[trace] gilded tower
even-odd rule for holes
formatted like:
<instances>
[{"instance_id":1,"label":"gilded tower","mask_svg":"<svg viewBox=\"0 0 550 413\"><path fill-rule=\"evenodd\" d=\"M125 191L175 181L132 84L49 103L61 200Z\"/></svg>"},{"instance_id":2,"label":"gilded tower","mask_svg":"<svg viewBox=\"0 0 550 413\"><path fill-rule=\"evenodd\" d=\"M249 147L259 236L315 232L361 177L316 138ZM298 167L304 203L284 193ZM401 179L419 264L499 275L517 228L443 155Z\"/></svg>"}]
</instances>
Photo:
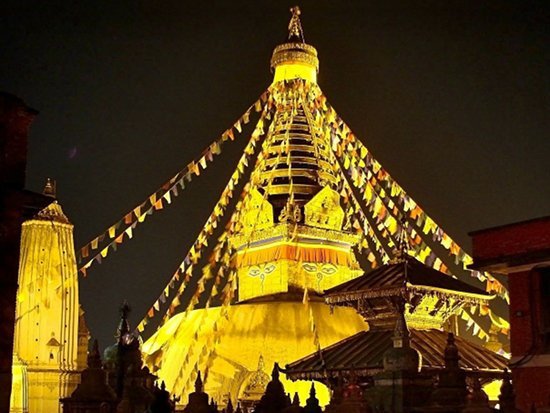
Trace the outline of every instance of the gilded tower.
<instances>
[{"instance_id":1,"label":"gilded tower","mask_svg":"<svg viewBox=\"0 0 550 413\"><path fill-rule=\"evenodd\" d=\"M203 308L175 315L143 344L144 360L174 394L185 395L189 390L197 367L206 372L205 387L208 393L222 403L230 400L252 406L255 393L264 393L257 385L277 361L283 365L322 346L330 345L368 327L366 323L350 308L335 308L333 312L320 298L318 293L363 274L353 250L360 238L349 227L338 191L340 177L327 137L322 132L302 96L293 85L315 85L319 64L316 49L305 42L298 9L293 7L287 40L274 49L270 65L274 75L273 110L262 147L262 154L250 176L251 188L247 202L243 207L235 230L228 238L233 252L231 266L236 271L237 301L226 310L222 307ZM291 382L281 378L289 392L297 392L305 400L312 385L308 382ZM328 389L319 387L319 395L323 403L328 403ZM220 318L228 320L221 328L217 322Z\"/></svg>"},{"instance_id":2,"label":"gilded tower","mask_svg":"<svg viewBox=\"0 0 550 413\"><path fill-rule=\"evenodd\" d=\"M52 197L52 202L31 219L24 222L22 228L14 348L14 361L11 412L60 412L59 398L69 396L79 382L79 372L83 369L82 361L87 350L88 336L79 302L78 280L73 239L73 227L55 198L55 184L49 180L43 193Z\"/></svg>"},{"instance_id":3,"label":"gilded tower","mask_svg":"<svg viewBox=\"0 0 550 413\"><path fill-rule=\"evenodd\" d=\"M322 300L322 292L357 281L363 272L358 260L374 269L397 257L400 224L411 244L410 255L437 273L443 283L452 274L447 265L453 264L462 274L470 258L404 191L372 156L333 109L317 84L319 61L316 49L305 41L298 7L293 7L286 41L275 48L270 63L274 75L272 83L253 106L259 118L239 163L202 231L163 292L140 324L141 332L157 312L165 312L158 329L142 346L145 363L178 396L188 393L199 369L204 373L205 390L221 403L240 401L243 406L253 405L265 382L266 372L275 362L284 365L309 353L320 354L320 350L359 333L375 329L383 321L373 316L365 320L350 307L329 305ZM430 328L441 327L445 317L460 310L452 297L444 303L435 289L419 287L414 320ZM193 162L169 182L167 187L199 173L220 147L217 140L197 163ZM235 208L229 208L229 199L249 164L251 170ZM301 399L307 399L310 383L288 381L281 377L287 391L300 393ZM195 267L213 237L216 243L200 273ZM503 297L506 289L488 274L474 273L480 281L488 280ZM213 236L226 209L232 209L220 236ZM250 108L233 126L240 133L250 114ZM328 389L320 385L318 395L322 406L328 402ZM462 311L460 319L476 324L471 314ZM231 128L223 134L220 142L235 138ZM508 329L502 318L490 317L498 322L503 333ZM358 305L367 312L372 310L362 298ZM151 198L151 212L158 202L156 193ZM321 376L328 371L321 355ZM454 264L438 248L455 256ZM185 309L177 313L182 300L186 302ZM436 308L420 311L420 304ZM389 296L376 296L384 303ZM161 197L168 200L170 193L166 192Z\"/></svg>"},{"instance_id":4,"label":"gilded tower","mask_svg":"<svg viewBox=\"0 0 550 413\"><path fill-rule=\"evenodd\" d=\"M320 292L362 274L351 248L358 242L358 237L344 229L345 214L337 191L338 183L338 172L325 136L319 133L304 107L307 103L300 100L291 87L274 96L276 110L263 149L267 155L252 174L252 180L257 180L243 217L241 230L232 239L232 244L237 252L238 296L241 301L269 294L284 293L294 290ZM286 42L274 48L270 66L274 72L274 84L298 79L315 84L319 65L316 49L306 43L299 17L299 8L292 8L293 13L289 26L289 35Z\"/></svg>"}]
</instances>

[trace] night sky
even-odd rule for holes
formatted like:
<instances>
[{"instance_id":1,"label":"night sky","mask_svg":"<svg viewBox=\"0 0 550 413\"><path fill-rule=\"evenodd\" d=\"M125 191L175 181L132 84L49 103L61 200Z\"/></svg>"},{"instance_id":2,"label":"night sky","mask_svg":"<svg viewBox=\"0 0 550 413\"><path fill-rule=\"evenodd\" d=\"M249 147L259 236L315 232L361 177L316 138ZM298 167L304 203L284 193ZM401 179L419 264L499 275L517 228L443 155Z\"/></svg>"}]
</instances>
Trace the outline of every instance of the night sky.
<instances>
[{"instance_id":1,"label":"night sky","mask_svg":"<svg viewBox=\"0 0 550 413\"><path fill-rule=\"evenodd\" d=\"M113 1L65 2L65 6L43 1L2 3L0 7L0 89L17 95L40 112L30 134L27 188L41 192L46 176L57 179L59 201L75 226L75 246L80 247L130 211L197 155L232 124L272 81L268 63L274 46L285 40L291 2L197 2L205 6L184 6L182 1ZM302 17L306 40L317 48L320 58L319 83L334 107L398 182L466 251L470 249L469 231L550 214L550 173L549 104L550 44L548 8L531 2L352 1L348 2L301 1ZM92 333L104 347L112 342L120 304L126 297L133 308L132 319L134 326L157 298L198 233L232 171L245 140L241 139L224 148L224 153L167 208L155 214L136 229L134 239L125 243L101 264L92 266L87 279L81 279L81 298Z\"/></svg>"}]
</instances>

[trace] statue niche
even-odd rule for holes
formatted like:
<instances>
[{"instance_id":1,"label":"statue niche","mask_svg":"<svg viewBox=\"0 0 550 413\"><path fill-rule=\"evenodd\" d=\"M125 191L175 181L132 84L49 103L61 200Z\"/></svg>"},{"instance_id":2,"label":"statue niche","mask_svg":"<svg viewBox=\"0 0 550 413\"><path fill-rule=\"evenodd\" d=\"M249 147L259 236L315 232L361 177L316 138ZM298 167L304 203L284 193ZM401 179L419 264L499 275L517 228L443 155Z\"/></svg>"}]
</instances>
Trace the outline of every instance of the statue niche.
<instances>
[{"instance_id":1,"label":"statue niche","mask_svg":"<svg viewBox=\"0 0 550 413\"><path fill-rule=\"evenodd\" d=\"M329 187L327 186L317 193L304 207L305 215L305 221L306 225L316 227L335 230L341 230L344 220L344 212L340 204L340 198L338 193Z\"/></svg>"}]
</instances>

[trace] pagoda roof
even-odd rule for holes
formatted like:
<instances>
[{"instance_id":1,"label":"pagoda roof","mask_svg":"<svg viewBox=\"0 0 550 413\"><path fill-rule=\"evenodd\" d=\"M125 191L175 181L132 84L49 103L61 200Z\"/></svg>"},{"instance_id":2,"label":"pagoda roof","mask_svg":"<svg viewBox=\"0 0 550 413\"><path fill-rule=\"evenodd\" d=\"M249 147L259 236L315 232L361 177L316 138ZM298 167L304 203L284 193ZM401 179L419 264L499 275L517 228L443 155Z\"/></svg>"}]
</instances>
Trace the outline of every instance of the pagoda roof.
<instances>
[{"instance_id":1,"label":"pagoda roof","mask_svg":"<svg viewBox=\"0 0 550 413\"><path fill-rule=\"evenodd\" d=\"M410 256L409 258L401 262L383 265L359 277L334 287L325 291L325 296L328 302L337 302L341 300L337 299L343 295L349 298L349 295L355 293L363 293L367 296L371 293L375 293L381 290L388 290L401 289L406 285L410 287L416 287L462 295L476 296L481 299L489 299L494 297L491 294L444 273L427 266Z\"/></svg>"},{"instance_id":2,"label":"pagoda roof","mask_svg":"<svg viewBox=\"0 0 550 413\"><path fill-rule=\"evenodd\" d=\"M383 370L383 354L392 347L392 330L375 330L360 332L321 350L322 358L316 352L287 365L283 371L290 379L322 379L328 377L336 377L343 373L352 373L368 376ZM500 376L507 365L507 359L500 355L460 337L455 337L455 342L458 347L460 356L459 366L469 372L473 372L477 375L491 378ZM448 333L440 330L419 330L411 329L411 346L420 352L421 356L422 372L437 372L445 367L444 355Z\"/></svg>"}]
</instances>

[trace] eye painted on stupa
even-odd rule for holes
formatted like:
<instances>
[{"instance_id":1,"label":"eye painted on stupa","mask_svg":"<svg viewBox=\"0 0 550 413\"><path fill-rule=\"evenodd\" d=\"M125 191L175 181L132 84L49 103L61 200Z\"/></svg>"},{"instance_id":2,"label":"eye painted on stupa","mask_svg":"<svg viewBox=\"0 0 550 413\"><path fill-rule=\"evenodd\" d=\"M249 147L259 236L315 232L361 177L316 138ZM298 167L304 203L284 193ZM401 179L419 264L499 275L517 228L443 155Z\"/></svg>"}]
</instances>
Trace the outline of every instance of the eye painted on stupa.
<instances>
[{"instance_id":1,"label":"eye painted on stupa","mask_svg":"<svg viewBox=\"0 0 550 413\"><path fill-rule=\"evenodd\" d=\"M308 263L304 263L303 262L302 267L306 272L314 273L317 272L317 266L316 264Z\"/></svg>"},{"instance_id":2,"label":"eye painted on stupa","mask_svg":"<svg viewBox=\"0 0 550 413\"><path fill-rule=\"evenodd\" d=\"M250 266L248 273L249 275L254 277L260 275L261 273L261 271L259 267L257 266L252 266L251 268Z\"/></svg>"},{"instance_id":3,"label":"eye painted on stupa","mask_svg":"<svg viewBox=\"0 0 550 413\"><path fill-rule=\"evenodd\" d=\"M264 270L265 274L269 274L273 272L276 268L276 265L271 263L265 265Z\"/></svg>"},{"instance_id":4,"label":"eye painted on stupa","mask_svg":"<svg viewBox=\"0 0 550 413\"><path fill-rule=\"evenodd\" d=\"M335 265L331 264L324 264L321 269L321 272L326 275L331 275L337 272L337 269Z\"/></svg>"}]
</instances>

